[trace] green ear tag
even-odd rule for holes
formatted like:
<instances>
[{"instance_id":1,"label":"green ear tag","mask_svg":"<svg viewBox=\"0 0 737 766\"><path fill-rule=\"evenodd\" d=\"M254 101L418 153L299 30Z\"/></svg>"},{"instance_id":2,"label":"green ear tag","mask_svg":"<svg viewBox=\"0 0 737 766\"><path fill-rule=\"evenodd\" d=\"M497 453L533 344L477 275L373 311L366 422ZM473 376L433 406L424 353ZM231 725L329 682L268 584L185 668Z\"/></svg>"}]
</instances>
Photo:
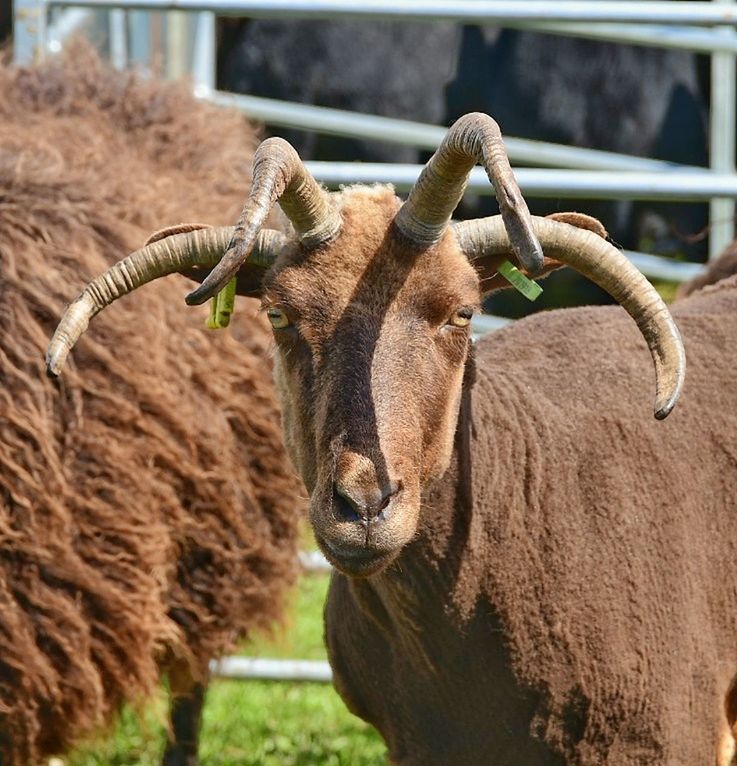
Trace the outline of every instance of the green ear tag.
<instances>
[{"instance_id":1,"label":"green ear tag","mask_svg":"<svg viewBox=\"0 0 737 766\"><path fill-rule=\"evenodd\" d=\"M234 310L234 306L236 290L236 278L232 278L218 294L211 299L210 304L210 314L207 320L206 325L208 329L221 329L226 328L229 324L231 316Z\"/></svg>"},{"instance_id":2,"label":"green ear tag","mask_svg":"<svg viewBox=\"0 0 737 766\"><path fill-rule=\"evenodd\" d=\"M498 273L502 275L512 286L526 297L529 301L535 301L544 290L539 284L531 280L509 261L504 261L498 268Z\"/></svg>"}]
</instances>

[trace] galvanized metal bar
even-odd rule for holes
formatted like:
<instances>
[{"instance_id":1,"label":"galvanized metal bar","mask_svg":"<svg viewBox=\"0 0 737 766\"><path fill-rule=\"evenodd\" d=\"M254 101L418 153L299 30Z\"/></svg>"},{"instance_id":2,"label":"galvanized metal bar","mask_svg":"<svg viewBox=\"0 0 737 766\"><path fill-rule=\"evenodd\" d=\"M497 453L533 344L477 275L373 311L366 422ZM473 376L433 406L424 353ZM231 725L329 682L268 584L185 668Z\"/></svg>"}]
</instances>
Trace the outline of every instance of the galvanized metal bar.
<instances>
[{"instance_id":1,"label":"galvanized metal bar","mask_svg":"<svg viewBox=\"0 0 737 766\"><path fill-rule=\"evenodd\" d=\"M125 6L129 11L129 21L131 28L129 51L129 63L133 65L138 64L149 67L151 66L151 14L145 11L137 10L131 10L131 5L126 2L120 4Z\"/></svg>"},{"instance_id":2,"label":"galvanized metal bar","mask_svg":"<svg viewBox=\"0 0 737 766\"><path fill-rule=\"evenodd\" d=\"M473 316L472 323L472 331L475 338L480 337L490 332L496 331L512 323L514 320L504 317L487 314Z\"/></svg>"},{"instance_id":3,"label":"galvanized metal bar","mask_svg":"<svg viewBox=\"0 0 737 766\"><path fill-rule=\"evenodd\" d=\"M212 92L215 86L216 60L216 30L215 17L213 13L201 12L197 17L192 58L192 69L191 73L196 95Z\"/></svg>"},{"instance_id":4,"label":"galvanized metal bar","mask_svg":"<svg viewBox=\"0 0 737 766\"><path fill-rule=\"evenodd\" d=\"M704 53L709 53L714 51L737 52L737 41L711 31L689 26L681 28L661 25L635 25L626 23L608 24L604 23L592 24L525 21L508 21L506 26L530 29L542 32L621 43L639 44L644 46L686 50ZM122 7L125 0L121 0Z\"/></svg>"},{"instance_id":5,"label":"galvanized metal bar","mask_svg":"<svg viewBox=\"0 0 737 766\"><path fill-rule=\"evenodd\" d=\"M332 672L329 664L325 661L255 658L239 656L230 656L210 663L210 670L213 677L240 680L274 680L292 682L307 682L332 683Z\"/></svg>"},{"instance_id":6,"label":"galvanized metal bar","mask_svg":"<svg viewBox=\"0 0 737 766\"><path fill-rule=\"evenodd\" d=\"M718 30L710 30L694 27L676 27L661 25L628 24L624 23L600 24L522 22L508 22L506 26L545 33L617 43L631 44L659 48L683 50L709 54L716 51L737 52L737 41L718 34Z\"/></svg>"},{"instance_id":7,"label":"galvanized metal bar","mask_svg":"<svg viewBox=\"0 0 737 766\"><path fill-rule=\"evenodd\" d=\"M430 150L436 149L446 133L447 128L410 121L295 103L246 95L200 89L196 94L221 106L240 109L250 117L275 126L294 128L328 134L414 146ZM556 167L607 170L645 171L674 170L690 171L697 169L663 161L506 136L505 143L510 158L514 163Z\"/></svg>"},{"instance_id":8,"label":"galvanized metal bar","mask_svg":"<svg viewBox=\"0 0 737 766\"><path fill-rule=\"evenodd\" d=\"M680 25L712 25L737 23L737 13L716 11L705 2L680 3L675 7L669 2L602 1L592 4L575 0L564 0L553 7L545 0L529 0L523 4L513 1L485 0L364 0L360 3L349 0L125 0L127 6L132 7L164 10L211 10L223 15L246 15L252 17L331 18L364 18L417 21L460 21L466 23L500 23L514 21L562 21L584 23L598 22L661 23ZM50 0L55 5L111 6L124 1L120 0Z\"/></svg>"},{"instance_id":9,"label":"galvanized metal bar","mask_svg":"<svg viewBox=\"0 0 737 766\"><path fill-rule=\"evenodd\" d=\"M28 65L43 57L46 47L47 5L43 0L13 0L13 60L16 65Z\"/></svg>"},{"instance_id":10,"label":"galvanized metal bar","mask_svg":"<svg viewBox=\"0 0 737 766\"><path fill-rule=\"evenodd\" d=\"M180 79L188 70L188 64L187 60L189 48L188 31L191 15L180 11L166 13L165 22L165 57L166 63L165 72L167 79Z\"/></svg>"},{"instance_id":11,"label":"galvanized metal bar","mask_svg":"<svg viewBox=\"0 0 737 766\"><path fill-rule=\"evenodd\" d=\"M512 21L603 23L638 23L709 26L737 24L737 10L717 7L708 2L684 2L674 3L662 0L651 2L636 0L601 0L593 4L588 0L565 0L552 4L547 0L527 0L523 3L513 0L360 0L232 0L73 0L48 0L53 5L78 5L88 7L114 7L123 4L130 9L210 11L223 15L258 17L323 18L376 19L414 21L457 21L468 24L502 24Z\"/></svg>"},{"instance_id":12,"label":"galvanized metal bar","mask_svg":"<svg viewBox=\"0 0 737 766\"><path fill-rule=\"evenodd\" d=\"M736 59L734 53L720 52L712 55L711 66L710 166L717 173L735 173L735 140L736 72ZM710 204L709 256L715 259L734 238L735 226L734 222L735 210L734 199L720 199L714 198ZM737 36L731 27L717 30L725 39L736 41ZM735 9L734 0L714 0L715 5Z\"/></svg>"},{"instance_id":13,"label":"galvanized metal bar","mask_svg":"<svg viewBox=\"0 0 737 766\"><path fill-rule=\"evenodd\" d=\"M108 25L109 23L109 40L110 60L114 68L121 70L127 68L128 58L128 33L127 26L128 22L127 11L119 9L112 9L109 14Z\"/></svg>"},{"instance_id":14,"label":"galvanized metal bar","mask_svg":"<svg viewBox=\"0 0 737 766\"><path fill-rule=\"evenodd\" d=\"M328 572L332 571L332 566L320 551L300 551L298 555L300 564L303 570L312 573Z\"/></svg>"},{"instance_id":15,"label":"galvanized metal bar","mask_svg":"<svg viewBox=\"0 0 737 766\"><path fill-rule=\"evenodd\" d=\"M603 171L559 170L535 168L516 168L515 173L523 192L530 197L543 197L696 201L707 201L714 196L737 198L737 174L716 174L709 171L679 172L628 172L614 173ZM348 163L311 161L305 164L316 178L332 188L351 183L391 183L400 191L408 191L416 180L423 166L410 164L368 163ZM492 194L493 190L483 169L477 167L472 170L467 188L475 193Z\"/></svg>"},{"instance_id":16,"label":"galvanized metal bar","mask_svg":"<svg viewBox=\"0 0 737 766\"><path fill-rule=\"evenodd\" d=\"M645 276L652 279L660 279L680 283L694 278L703 272L705 268L703 264L675 261L665 257L625 250L624 253Z\"/></svg>"}]
</instances>

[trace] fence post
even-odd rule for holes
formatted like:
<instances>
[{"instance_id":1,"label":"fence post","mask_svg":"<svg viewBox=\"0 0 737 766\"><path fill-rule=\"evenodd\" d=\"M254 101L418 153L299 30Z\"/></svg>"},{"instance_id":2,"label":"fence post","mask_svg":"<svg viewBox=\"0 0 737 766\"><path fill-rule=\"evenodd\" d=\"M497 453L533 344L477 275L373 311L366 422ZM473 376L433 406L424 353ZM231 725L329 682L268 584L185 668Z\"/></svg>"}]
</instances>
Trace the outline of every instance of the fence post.
<instances>
[{"instance_id":1,"label":"fence post","mask_svg":"<svg viewBox=\"0 0 737 766\"><path fill-rule=\"evenodd\" d=\"M14 64L21 66L29 65L43 56L45 52L47 13L47 7L44 0L13 0L13 48Z\"/></svg>"},{"instance_id":2,"label":"fence post","mask_svg":"<svg viewBox=\"0 0 737 766\"><path fill-rule=\"evenodd\" d=\"M117 69L122 70L126 68L128 64L128 22L127 11L115 8L110 10L108 19L109 39L110 59L113 66Z\"/></svg>"},{"instance_id":3,"label":"fence post","mask_svg":"<svg viewBox=\"0 0 737 766\"><path fill-rule=\"evenodd\" d=\"M192 14L182 11L169 11L165 16L165 53L166 59L165 74L168 79L179 79L188 71L187 61L190 48L189 32L190 32Z\"/></svg>"},{"instance_id":4,"label":"fence post","mask_svg":"<svg viewBox=\"0 0 737 766\"><path fill-rule=\"evenodd\" d=\"M130 26L130 31L128 51L128 66L142 65L151 69L155 63L162 63L152 61L151 28L151 13L147 11L135 10L128 10L128 22Z\"/></svg>"},{"instance_id":5,"label":"fence post","mask_svg":"<svg viewBox=\"0 0 737 766\"><path fill-rule=\"evenodd\" d=\"M735 173L735 124L736 92L735 81L737 76L736 67L737 60L734 54L725 52L714 52L711 61L710 167L717 173ZM735 224L734 225L735 205L734 199L714 198L710 204L709 259L717 257L734 238ZM719 31L726 36L735 36L733 28L724 28ZM735 0L712 0L719 4L733 4Z\"/></svg>"},{"instance_id":6,"label":"fence post","mask_svg":"<svg viewBox=\"0 0 737 766\"><path fill-rule=\"evenodd\" d=\"M203 97L212 92L216 86L216 71L217 67L216 52L216 19L215 14L208 12L199 12L197 18L194 48L192 58L192 77L196 95Z\"/></svg>"}]
</instances>

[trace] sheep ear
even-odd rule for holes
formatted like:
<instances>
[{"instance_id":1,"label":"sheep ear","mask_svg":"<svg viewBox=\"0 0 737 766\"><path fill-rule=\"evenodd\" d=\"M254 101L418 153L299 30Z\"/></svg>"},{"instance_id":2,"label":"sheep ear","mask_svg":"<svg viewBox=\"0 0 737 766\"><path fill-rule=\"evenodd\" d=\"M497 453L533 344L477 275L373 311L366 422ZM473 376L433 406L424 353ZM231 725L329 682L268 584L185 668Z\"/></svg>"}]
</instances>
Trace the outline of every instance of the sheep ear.
<instances>
[{"instance_id":1,"label":"sheep ear","mask_svg":"<svg viewBox=\"0 0 737 766\"><path fill-rule=\"evenodd\" d=\"M589 215L577 212L558 212L545 216L549 219L564 223L583 229L591 231L607 241L611 241L608 232L602 223L597 219Z\"/></svg>"},{"instance_id":2,"label":"sheep ear","mask_svg":"<svg viewBox=\"0 0 737 766\"><path fill-rule=\"evenodd\" d=\"M481 291L484 296L503 289L511 288L512 284L498 273L499 266L505 261L512 260L511 254L509 255L497 255L478 258L474 260L473 264L479 275L481 282ZM552 271L563 267L565 264L553 259L545 257L541 271L535 275L534 280L536 281L547 276ZM525 276L529 276L525 269L520 269Z\"/></svg>"},{"instance_id":3,"label":"sheep ear","mask_svg":"<svg viewBox=\"0 0 737 766\"><path fill-rule=\"evenodd\" d=\"M497 272L501 263L512 258L511 254L483 256L475 258L473 262L476 269L480 276L482 293L486 295L502 289L506 289L513 286ZM559 212L551 214L545 217L593 232L609 242L608 232L598 219L578 212ZM553 271L566 265L554 259L545 257L541 272L535 275L534 279L538 280L545 277ZM529 276L522 268L524 275Z\"/></svg>"},{"instance_id":4,"label":"sheep ear","mask_svg":"<svg viewBox=\"0 0 737 766\"><path fill-rule=\"evenodd\" d=\"M213 228L209 224L197 223L182 223L173 225L157 231L150 235L144 244L144 247L170 236L182 233L186 233L197 230Z\"/></svg>"}]
</instances>

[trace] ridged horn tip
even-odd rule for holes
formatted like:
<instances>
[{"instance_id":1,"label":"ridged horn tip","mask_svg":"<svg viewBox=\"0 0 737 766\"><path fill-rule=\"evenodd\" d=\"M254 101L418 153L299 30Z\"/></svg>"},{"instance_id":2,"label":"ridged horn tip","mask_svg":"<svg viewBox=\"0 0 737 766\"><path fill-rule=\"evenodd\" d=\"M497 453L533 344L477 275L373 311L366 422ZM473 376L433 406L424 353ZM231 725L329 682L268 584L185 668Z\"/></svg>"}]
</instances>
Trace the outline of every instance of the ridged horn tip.
<instances>
[{"instance_id":1,"label":"ridged horn tip","mask_svg":"<svg viewBox=\"0 0 737 766\"><path fill-rule=\"evenodd\" d=\"M679 400L685 380L686 363L685 354L679 332L673 322L673 334L675 338L674 346L677 354L678 362L670 376L663 372L662 376L665 381L662 390L657 390L654 415L657 420L664 420L671 412Z\"/></svg>"},{"instance_id":2,"label":"ridged horn tip","mask_svg":"<svg viewBox=\"0 0 737 766\"><path fill-rule=\"evenodd\" d=\"M670 413L674 407L677 401L677 397L675 397L662 404L656 403L655 414L654 412L655 419L661 421L665 419Z\"/></svg>"},{"instance_id":3,"label":"ridged horn tip","mask_svg":"<svg viewBox=\"0 0 737 766\"><path fill-rule=\"evenodd\" d=\"M185 296L185 303L190 306L200 305L204 303L219 292L219 291L216 285L213 289L204 282L194 290Z\"/></svg>"},{"instance_id":4,"label":"ridged horn tip","mask_svg":"<svg viewBox=\"0 0 737 766\"><path fill-rule=\"evenodd\" d=\"M45 359L46 369L46 373L47 377L51 379L55 379L59 378L63 366L63 362L60 362L56 359L52 358L47 355Z\"/></svg>"}]
</instances>

